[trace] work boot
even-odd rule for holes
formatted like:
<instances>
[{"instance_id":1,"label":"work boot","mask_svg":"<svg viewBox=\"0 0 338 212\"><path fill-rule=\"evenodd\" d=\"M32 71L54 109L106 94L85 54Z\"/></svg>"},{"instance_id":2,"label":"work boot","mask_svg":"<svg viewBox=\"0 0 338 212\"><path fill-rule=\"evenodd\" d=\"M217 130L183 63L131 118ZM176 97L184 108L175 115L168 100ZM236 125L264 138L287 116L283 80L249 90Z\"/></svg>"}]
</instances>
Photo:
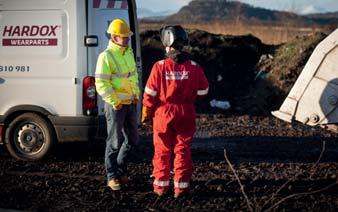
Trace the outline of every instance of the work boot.
<instances>
[{"instance_id":1,"label":"work boot","mask_svg":"<svg viewBox=\"0 0 338 212\"><path fill-rule=\"evenodd\" d=\"M175 191L174 197L175 199L180 198L184 196L188 195L189 191L188 189L186 190L185 190L178 192Z\"/></svg>"},{"instance_id":2,"label":"work boot","mask_svg":"<svg viewBox=\"0 0 338 212\"><path fill-rule=\"evenodd\" d=\"M159 188L159 187L154 185L154 190L153 190L155 194L159 197L161 197L165 195L168 191L168 187L164 188Z\"/></svg>"},{"instance_id":3,"label":"work boot","mask_svg":"<svg viewBox=\"0 0 338 212\"><path fill-rule=\"evenodd\" d=\"M108 185L112 190L116 191L121 189L121 183L119 179L111 179L110 181L109 179Z\"/></svg>"},{"instance_id":4,"label":"work boot","mask_svg":"<svg viewBox=\"0 0 338 212\"><path fill-rule=\"evenodd\" d=\"M123 185L124 184L128 184L129 180L128 176L121 176L119 179L121 184Z\"/></svg>"},{"instance_id":5,"label":"work boot","mask_svg":"<svg viewBox=\"0 0 338 212\"><path fill-rule=\"evenodd\" d=\"M161 197L167 193L163 191L158 191L154 190L154 192L157 196L158 194L158 197Z\"/></svg>"}]
</instances>

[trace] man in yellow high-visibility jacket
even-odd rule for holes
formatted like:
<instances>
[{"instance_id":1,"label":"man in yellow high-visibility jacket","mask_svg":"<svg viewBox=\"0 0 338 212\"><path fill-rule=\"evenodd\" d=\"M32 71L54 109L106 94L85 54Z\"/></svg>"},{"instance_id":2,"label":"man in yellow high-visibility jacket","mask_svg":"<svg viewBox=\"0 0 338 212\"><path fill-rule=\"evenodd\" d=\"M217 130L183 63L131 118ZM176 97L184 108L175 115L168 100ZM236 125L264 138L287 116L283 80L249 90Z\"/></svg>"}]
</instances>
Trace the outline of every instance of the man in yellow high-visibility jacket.
<instances>
[{"instance_id":1,"label":"man in yellow high-visibility jacket","mask_svg":"<svg viewBox=\"0 0 338 212\"><path fill-rule=\"evenodd\" d=\"M107 174L108 186L113 190L120 190L121 186L128 182L126 165L131 148L138 144L139 140L137 129L137 112L136 105L139 98L138 74L132 48L128 47L129 39L132 33L127 23L121 19L114 19L106 30L111 36L107 49L100 54L98 58L95 75L95 83L97 92L105 102L105 113L107 124L107 133L105 157L105 166Z\"/></svg>"}]
</instances>

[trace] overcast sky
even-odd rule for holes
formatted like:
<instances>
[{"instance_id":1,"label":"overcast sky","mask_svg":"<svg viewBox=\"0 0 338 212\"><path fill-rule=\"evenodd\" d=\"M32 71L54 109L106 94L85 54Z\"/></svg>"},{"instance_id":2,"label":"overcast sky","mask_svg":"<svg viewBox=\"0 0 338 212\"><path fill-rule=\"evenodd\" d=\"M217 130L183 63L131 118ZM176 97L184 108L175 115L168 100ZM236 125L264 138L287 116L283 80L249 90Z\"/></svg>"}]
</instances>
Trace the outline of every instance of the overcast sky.
<instances>
[{"instance_id":1,"label":"overcast sky","mask_svg":"<svg viewBox=\"0 0 338 212\"><path fill-rule=\"evenodd\" d=\"M303 14L310 13L325 12L329 12L338 11L338 0L240 0L241 1L253 5L253 6L266 8L279 10L283 10L295 12ZM150 9L151 11L156 12L167 11L176 12L183 6L188 4L191 0L160 0L162 1L156 0L136 0L138 8Z\"/></svg>"}]
</instances>

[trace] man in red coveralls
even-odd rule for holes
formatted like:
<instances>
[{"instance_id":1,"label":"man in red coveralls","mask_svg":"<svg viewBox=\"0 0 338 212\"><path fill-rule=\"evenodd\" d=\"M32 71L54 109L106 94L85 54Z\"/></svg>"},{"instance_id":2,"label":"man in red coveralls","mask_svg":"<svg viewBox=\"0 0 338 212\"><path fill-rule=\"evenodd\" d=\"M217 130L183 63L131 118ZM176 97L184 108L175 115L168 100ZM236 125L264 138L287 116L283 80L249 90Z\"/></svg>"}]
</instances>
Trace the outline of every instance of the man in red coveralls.
<instances>
[{"instance_id":1,"label":"man in red coveralls","mask_svg":"<svg viewBox=\"0 0 338 212\"><path fill-rule=\"evenodd\" d=\"M188 53L183 51L183 47L188 44L188 36L184 29L180 26L167 26L161 29L160 33L161 39L166 51L166 59L156 62L153 67L145 88L142 112L142 124L148 124L153 117L153 136L155 151L153 159L153 175L155 179L153 183L154 191L157 195L161 196L168 191L170 179L171 161L174 160L174 184L175 198L179 197L187 193L189 189L189 184L192 174L192 164L190 148L193 136L196 130L195 121L196 116L195 112L194 103L199 96L205 96L208 92L208 82L201 67L195 62L190 59Z\"/></svg>"}]
</instances>

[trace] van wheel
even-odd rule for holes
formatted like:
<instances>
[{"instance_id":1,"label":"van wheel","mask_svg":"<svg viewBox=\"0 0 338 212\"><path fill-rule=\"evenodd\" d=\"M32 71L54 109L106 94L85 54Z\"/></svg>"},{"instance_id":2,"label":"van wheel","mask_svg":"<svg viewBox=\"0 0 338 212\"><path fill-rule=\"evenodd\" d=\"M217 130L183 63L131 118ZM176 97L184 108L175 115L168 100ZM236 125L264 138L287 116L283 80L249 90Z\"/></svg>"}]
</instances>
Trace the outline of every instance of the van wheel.
<instances>
[{"instance_id":1,"label":"van wheel","mask_svg":"<svg viewBox=\"0 0 338 212\"><path fill-rule=\"evenodd\" d=\"M44 119L40 116L36 114L32 113L24 113L13 120L9 125L6 131L5 136L5 140L6 146L9 152L14 158L22 160L31 161L35 161L40 160L46 157L50 152L55 142L55 138L53 129L51 125Z\"/></svg>"}]
</instances>

